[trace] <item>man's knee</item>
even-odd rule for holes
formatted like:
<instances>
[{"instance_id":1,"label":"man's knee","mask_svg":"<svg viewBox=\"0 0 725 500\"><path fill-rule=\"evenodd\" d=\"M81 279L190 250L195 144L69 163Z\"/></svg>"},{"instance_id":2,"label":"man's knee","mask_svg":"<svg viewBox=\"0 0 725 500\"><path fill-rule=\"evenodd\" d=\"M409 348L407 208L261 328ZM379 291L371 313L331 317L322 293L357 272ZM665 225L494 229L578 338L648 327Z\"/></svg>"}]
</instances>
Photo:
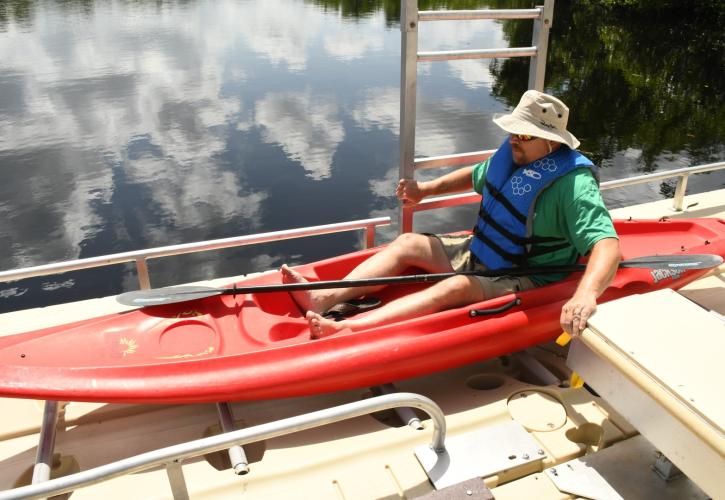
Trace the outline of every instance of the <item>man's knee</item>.
<instances>
[{"instance_id":1,"label":"man's knee","mask_svg":"<svg viewBox=\"0 0 725 500\"><path fill-rule=\"evenodd\" d=\"M443 247L439 240L435 237L422 234L410 233L405 233L394 240L386 249L386 254L398 262L408 267L417 267L432 273L449 272L453 270Z\"/></svg>"},{"instance_id":2,"label":"man's knee","mask_svg":"<svg viewBox=\"0 0 725 500\"><path fill-rule=\"evenodd\" d=\"M414 233L405 233L400 235L391 243L391 247L402 254L419 255L425 250L430 249L430 237L422 234Z\"/></svg>"},{"instance_id":3,"label":"man's knee","mask_svg":"<svg viewBox=\"0 0 725 500\"><path fill-rule=\"evenodd\" d=\"M407 232L399 235L392 243L395 244L404 246L415 245L419 245L429 238L428 236L423 234Z\"/></svg>"},{"instance_id":4,"label":"man's knee","mask_svg":"<svg viewBox=\"0 0 725 500\"><path fill-rule=\"evenodd\" d=\"M437 291L441 299L456 305L462 305L479 301L484 300L484 293L482 288L475 278L462 275L456 275L441 282Z\"/></svg>"}]
</instances>

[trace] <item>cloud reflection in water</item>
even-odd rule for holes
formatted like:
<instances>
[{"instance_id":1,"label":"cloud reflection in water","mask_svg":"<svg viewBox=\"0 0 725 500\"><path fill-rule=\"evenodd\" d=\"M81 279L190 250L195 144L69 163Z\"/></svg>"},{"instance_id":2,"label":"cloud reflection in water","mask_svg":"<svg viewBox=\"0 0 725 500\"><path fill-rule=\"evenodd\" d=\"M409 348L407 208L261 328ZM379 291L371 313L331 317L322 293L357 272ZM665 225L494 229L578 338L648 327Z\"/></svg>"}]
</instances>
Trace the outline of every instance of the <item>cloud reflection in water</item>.
<instances>
[{"instance_id":1,"label":"cloud reflection in water","mask_svg":"<svg viewBox=\"0 0 725 500\"><path fill-rule=\"evenodd\" d=\"M163 3L98 2L33 3L29 19L4 23L0 36L0 167L8 180L0 186L0 245L8 249L0 268L7 269L154 246L265 231L300 226L391 213L396 172L399 119L399 28L387 25L382 9L365 18L345 19L310 2L282 0ZM419 111L418 155L441 154L477 149L481 137L453 113L470 111L473 98L489 103L487 66L478 60L420 68L421 77L431 77L436 88L454 85L479 92L424 104ZM292 195L304 199L322 192L331 197L344 192L346 199L336 199L334 220L324 204L288 219L283 213ZM257 267L307 259L297 250L280 249L247 261ZM450 45L452 34L445 24L433 23L426 37L427 48ZM224 261L193 260L195 276L215 276L221 271ZM455 29L458 42L480 46L473 31ZM268 171L289 173L283 180L269 179Z\"/></svg>"},{"instance_id":2,"label":"cloud reflection in water","mask_svg":"<svg viewBox=\"0 0 725 500\"><path fill-rule=\"evenodd\" d=\"M262 137L267 142L279 144L290 159L300 163L310 177L316 181L330 176L333 155L338 144L342 142L345 136L345 131L339 116L339 110L336 102L330 98L314 93L309 88L302 92L269 93L256 103L255 124L263 128Z\"/></svg>"}]
</instances>

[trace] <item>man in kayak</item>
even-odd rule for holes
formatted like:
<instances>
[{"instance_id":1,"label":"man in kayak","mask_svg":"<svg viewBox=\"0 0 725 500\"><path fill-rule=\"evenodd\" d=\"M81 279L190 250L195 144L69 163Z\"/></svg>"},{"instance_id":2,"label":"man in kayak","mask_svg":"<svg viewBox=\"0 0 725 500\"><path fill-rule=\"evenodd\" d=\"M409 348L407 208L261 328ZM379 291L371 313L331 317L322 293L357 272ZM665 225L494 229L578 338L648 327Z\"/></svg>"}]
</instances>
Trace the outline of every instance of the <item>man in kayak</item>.
<instances>
[{"instance_id":1,"label":"man in kayak","mask_svg":"<svg viewBox=\"0 0 725 500\"><path fill-rule=\"evenodd\" d=\"M411 266L435 273L528 266L549 266L575 263L580 255L589 255L588 264L574 294L562 308L560 320L563 329L573 335L578 335L596 308L598 298L611 283L620 259L619 241L610 216L603 203L591 161L575 150L580 143L567 129L569 109L557 98L531 89L525 93L511 114L495 116L493 121L510 135L491 158L479 164L462 168L431 181L400 180L395 194L404 204L417 204L425 197L449 194L473 189L484 195L472 236L455 236L406 233L354 269L345 279L361 279L399 275ZM327 336L344 329L358 330L462 306L557 281L566 275L543 275L491 278L457 275L438 282L423 290L396 299L362 317L337 321L323 317L322 313L334 305L379 290L381 286L293 292L293 297L306 314L313 339ZM283 281L287 283L304 282L302 275L282 265Z\"/></svg>"}]
</instances>

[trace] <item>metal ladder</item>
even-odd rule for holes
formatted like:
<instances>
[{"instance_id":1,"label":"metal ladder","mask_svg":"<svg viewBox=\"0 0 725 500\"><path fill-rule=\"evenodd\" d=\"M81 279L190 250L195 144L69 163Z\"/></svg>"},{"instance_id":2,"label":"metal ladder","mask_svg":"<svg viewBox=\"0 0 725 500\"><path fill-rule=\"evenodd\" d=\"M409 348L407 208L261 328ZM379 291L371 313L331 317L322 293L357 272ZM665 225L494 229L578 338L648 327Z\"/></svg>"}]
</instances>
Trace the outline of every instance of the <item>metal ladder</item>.
<instances>
[{"instance_id":1,"label":"metal ladder","mask_svg":"<svg viewBox=\"0 0 725 500\"><path fill-rule=\"evenodd\" d=\"M417 62L468 59L527 57L531 59L528 85L529 89L543 90L544 82L549 32L553 20L554 0L545 0L544 5L529 9L440 11L418 11L418 0L401 0L401 35L400 134L400 156L399 179L413 179L417 169L471 164L488 158L494 151L483 151L416 160L414 156L417 85ZM420 22L443 20L483 20L534 19L532 46L516 48L483 49L425 52L418 52L418 27ZM421 210L402 205L399 211L400 233L412 231L413 213Z\"/></svg>"}]
</instances>

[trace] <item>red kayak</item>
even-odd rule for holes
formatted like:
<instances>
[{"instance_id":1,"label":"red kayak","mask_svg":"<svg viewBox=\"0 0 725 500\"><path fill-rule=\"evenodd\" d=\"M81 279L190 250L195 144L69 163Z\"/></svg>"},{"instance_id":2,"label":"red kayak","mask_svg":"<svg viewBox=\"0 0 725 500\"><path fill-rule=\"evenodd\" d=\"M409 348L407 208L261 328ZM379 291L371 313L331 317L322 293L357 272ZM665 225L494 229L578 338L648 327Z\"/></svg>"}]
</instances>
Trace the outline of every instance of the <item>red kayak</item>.
<instances>
[{"instance_id":1,"label":"red kayak","mask_svg":"<svg viewBox=\"0 0 725 500\"><path fill-rule=\"evenodd\" d=\"M413 319L356 332L347 331L319 340L310 340L307 323L287 292L215 296L186 302L147 308L0 338L0 396L53 400L136 403L187 403L280 398L364 387L412 377L514 352L558 337L560 309L573 293L580 273L573 273L569 278L551 285ZM725 221L718 219L616 221L624 260L647 255L692 254L725 255ZM665 271L653 269L621 268L600 302L663 288L679 288L708 272L704 270ZM380 249L370 249L298 267L309 280L331 280L343 278L354 266ZM377 295L384 303L427 284L389 286ZM279 273L269 273L236 285L280 284ZM518 300L517 304L504 312L472 317L469 310L495 309Z\"/></svg>"}]
</instances>

